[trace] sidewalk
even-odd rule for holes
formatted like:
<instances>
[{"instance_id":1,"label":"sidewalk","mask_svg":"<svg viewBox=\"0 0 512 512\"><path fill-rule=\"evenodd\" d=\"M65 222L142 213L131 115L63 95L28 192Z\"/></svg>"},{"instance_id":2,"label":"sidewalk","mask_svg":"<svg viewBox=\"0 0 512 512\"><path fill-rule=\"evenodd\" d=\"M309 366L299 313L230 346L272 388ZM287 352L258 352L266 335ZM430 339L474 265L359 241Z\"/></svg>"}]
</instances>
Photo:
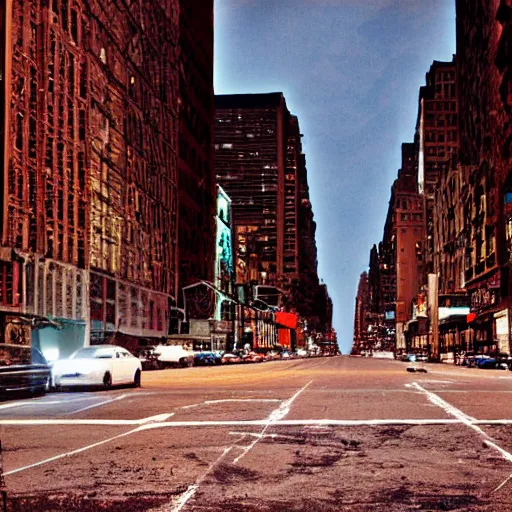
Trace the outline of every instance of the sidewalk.
<instances>
[{"instance_id":1,"label":"sidewalk","mask_svg":"<svg viewBox=\"0 0 512 512\"><path fill-rule=\"evenodd\" d=\"M427 363L409 363L409 365L421 365L427 369L428 373L435 374L450 374L460 376L484 378L489 378L512 379L512 371L508 370L488 369L473 368L445 363L434 363L431 362Z\"/></svg>"}]
</instances>

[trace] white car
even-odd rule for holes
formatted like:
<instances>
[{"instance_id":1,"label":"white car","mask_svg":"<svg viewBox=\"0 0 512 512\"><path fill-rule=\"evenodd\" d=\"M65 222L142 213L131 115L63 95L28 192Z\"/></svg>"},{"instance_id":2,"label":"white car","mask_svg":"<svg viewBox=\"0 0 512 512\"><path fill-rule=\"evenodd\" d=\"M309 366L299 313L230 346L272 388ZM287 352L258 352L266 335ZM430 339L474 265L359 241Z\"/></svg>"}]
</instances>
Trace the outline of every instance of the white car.
<instances>
[{"instance_id":1,"label":"white car","mask_svg":"<svg viewBox=\"0 0 512 512\"><path fill-rule=\"evenodd\" d=\"M188 367L192 366L194 362L194 352L187 350L181 345L157 345L154 350L156 356L160 367L162 368L175 366Z\"/></svg>"},{"instance_id":2,"label":"white car","mask_svg":"<svg viewBox=\"0 0 512 512\"><path fill-rule=\"evenodd\" d=\"M97 345L78 349L67 359L59 360L54 363L52 371L52 378L55 388L75 386L101 386L106 389L119 384L132 384L138 388L141 383L141 361L124 348L112 345Z\"/></svg>"}]
</instances>

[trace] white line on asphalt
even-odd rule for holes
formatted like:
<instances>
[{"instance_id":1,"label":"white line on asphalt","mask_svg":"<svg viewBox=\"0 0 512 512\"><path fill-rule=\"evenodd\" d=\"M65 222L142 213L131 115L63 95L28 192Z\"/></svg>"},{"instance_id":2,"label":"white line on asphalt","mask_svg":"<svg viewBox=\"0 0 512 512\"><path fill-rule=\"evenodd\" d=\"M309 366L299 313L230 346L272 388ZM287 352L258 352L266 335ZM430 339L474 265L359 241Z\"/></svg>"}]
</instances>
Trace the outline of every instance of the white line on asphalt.
<instances>
[{"instance_id":1,"label":"white line on asphalt","mask_svg":"<svg viewBox=\"0 0 512 512\"><path fill-rule=\"evenodd\" d=\"M65 416L76 414L83 412L87 410L102 406L116 401L122 400L126 398L131 395L126 394L122 394L110 399L88 406L79 409L65 414Z\"/></svg>"},{"instance_id":2,"label":"white line on asphalt","mask_svg":"<svg viewBox=\"0 0 512 512\"><path fill-rule=\"evenodd\" d=\"M50 419L32 420L26 419L0 420L0 426L99 426L132 426L139 425L143 426L143 430L166 428L206 427L239 426L257 426L264 427L268 425L268 419L262 420L232 420L176 421L164 421L169 417L175 415L172 413L136 420L83 419L68 420L64 419ZM272 426L278 427L293 426L323 426L338 427L375 426L406 425L417 426L424 425L443 425L466 424L458 419L391 419L349 420L319 419L280 420L272 422ZM512 419L498 419L496 420L470 420L471 425L512 425Z\"/></svg>"},{"instance_id":3,"label":"white line on asphalt","mask_svg":"<svg viewBox=\"0 0 512 512\"><path fill-rule=\"evenodd\" d=\"M110 442L115 440L132 434L138 431L140 427L137 428L124 433L104 440L81 448L68 452L54 456L32 464L3 473L5 477L19 472L34 468L66 457L72 456L90 449Z\"/></svg>"},{"instance_id":4,"label":"white line on asphalt","mask_svg":"<svg viewBox=\"0 0 512 512\"><path fill-rule=\"evenodd\" d=\"M276 409L270 414L264 427L260 435L264 435L266 431L270 426L279 421L283 419L289 412L292 404L298 396L306 390L310 386L313 381L312 380L299 390L289 399L285 401ZM239 456L234 459L233 464L237 464L259 441L262 438L257 438L248 446L243 448L242 452Z\"/></svg>"},{"instance_id":5,"label":"white line on asphalt","mask_svg":"<svg viewBox=\"0 0 512 512\"><path fill-rule=\"evenodd\" d=\"M66 404L72 402L77 402L87 400L95 399L97 397L83 397L81 398L65 400L40 400L36 399L12 402L0 405L0 410L7 409L24 406L40 406L51 405Z\"/></svg>"},{"instance_id":6,"label":"white line on asphalt","mask_svg":"<svg viewBox=\"0 0 512 512\"><path fill-rule=\"evenodd\" d=\"M277 434L266 434L247 432L229 432L229 435L247 437L255 437L259 439L269 438L272 439L277 439L275 438L281 439L297 441L297 437L295 436L289 436Z\"/></svg>"},{"instance_id":7,"label":"white line on asphalt","mask_svg":"<svg viewBox=\"0 0 512 512\"><path fill-rule=\"evenodd\" d=\"M170 512L180 512L187 503L194 495L197 491L199 487L208 475L218 464L232 449L235 445L231 445L230 447L224 449L223 453L212 463L204 474L193 484L188 487L187 491L174 501L173 507Z\"/></svg>"},{"instance_id":8,"label":"white line on asphalt","mask_svg":"<svg viewBox=\"0 0 512 512\"><path fill-rule=\"evenodd\" d=\"M467 426L475 431L484 438L484 443L488 446L494 449L501 454L503 458L512 463L512 454L498 445L495 440L484 431L477 425L475 424L475 420L464 413L454 406L450 404L434 393L421 387L418 383L414 382L413 386L424 393L432 403L443 409L449 414L457 418ZM512 475L509 476L490 493L497 491L507 483L512 477Z\"/></svg>"},{"instance_id":9,"label":"white line on asphalt","mask_svg":"<svg viewBox=\"0 0 512 512\"><path fill-rule=\"evenodd\" d=\"M0 420L0 425L10 426L14 425L19 426L46 426L50 425L71 426L99 425L108 426L143 425L152 422L158 422L158 424L165 424L165 420L174 415L176 413L171 413L169 414L162 414L135 420L121 420L99 419L72 419L68 420L64 419L18 419Z\"/></svg>"},{"instance_id":10,"label":"white line on asphalt","mask_svg":"<svg viewBox=\"0 0 512 512\"><path fill-rule=\"evenodd\" d=\"M138 427L129 431L78 449L54 456L32 464L3 473L4 476L8 476L14 474L30 469L64 458L72 456L88 450L127 436L142 430L147 423L153 421L162 421L173 415L174 413L169 414L163 414L150 417L141 420L137 420Z\"/></svg>"},{"instance_id":11,"label":"white line on asphalt","mask_svg":"<svg viewBox=\"0 0 512 512\"><path fill-rule=\"evenodd\" d=\"M164 422L170 417L174 416L176 414L174 413L166 413L162 414L156 415L139 420L138 421L141 425L153 423L153 422L158 423Z\"/></svg>"},{"instance_id":12,"label":"white line on asphalt","mask_svg":"<svg viewBox=\"0 0 512 512\"><path fill-rule=\"evenodd\" d=\"M282 400L276 399L258 399L249 398L245 399L230 399L208 400L200 403L183 406L178 409L183 410L199 407L206 405L212 405L221 403L236 402L279 402Z\"/></svg>"}]
</instances>

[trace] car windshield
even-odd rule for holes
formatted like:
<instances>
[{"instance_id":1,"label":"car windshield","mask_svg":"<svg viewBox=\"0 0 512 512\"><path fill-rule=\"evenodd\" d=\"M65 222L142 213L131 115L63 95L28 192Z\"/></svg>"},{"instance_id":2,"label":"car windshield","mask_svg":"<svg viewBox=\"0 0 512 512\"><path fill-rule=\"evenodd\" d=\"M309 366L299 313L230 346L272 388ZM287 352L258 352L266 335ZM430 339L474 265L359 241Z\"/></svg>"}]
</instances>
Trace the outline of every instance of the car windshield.
<instances>
[{"instance_id":1,"label":"car windshield","mask_svg":"<svg viewBox=\"0 0 512 512\"><path fill-rule=\"evenodd\" d=\"M108 348L87 347L77 350L69 359L109 359L113 358L113 353L112 349Z\"/></svg>"}]
</instances>

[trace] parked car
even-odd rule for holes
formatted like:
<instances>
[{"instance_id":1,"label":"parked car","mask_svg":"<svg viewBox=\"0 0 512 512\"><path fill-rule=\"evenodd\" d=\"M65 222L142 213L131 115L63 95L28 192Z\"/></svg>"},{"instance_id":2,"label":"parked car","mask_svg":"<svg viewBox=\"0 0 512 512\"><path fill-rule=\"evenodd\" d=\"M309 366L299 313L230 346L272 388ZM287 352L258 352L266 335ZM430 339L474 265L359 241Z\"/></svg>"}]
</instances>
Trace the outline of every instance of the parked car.
<instances>
[{"instance_id":1,"label":"parked car","mask_svg":"<svg viewBox=\"0 0 512 512\"><path fill-rule=\"evenodd\" d=\"M416 355L416 361L421 362L428 362L428 354L422 353Z\"/></svg>"},{"instance_id":2,"label":"parked car","mask_svg":"<svg viewBox=\"0 0 512 512\"><path fill-rule=\"evenodd\" d=\"M307 350L303 349L299 349L297 350L296 351L296 356L301 358L308 357L309 357L309 353Z\"/></svg>"},{"instance_id":3,"label":"parked car","mask_svg":"<svg viewBox=\"0 0 512 512\"><path fill-rule=\"evenodd\" d=\"M124 348L112 345L97 345L78 349L69 358L56 361L53 366L53 380L55 388L78 386L101 386L106 389L118 384L132 384L136 387L141 386L141 374L142 368L141 361Z\"/></svg>"},{"instance_id":4,"label":"parked car","mask_svg":"<svg viewBox=\"0 0 512 512\"><path fill-rule=\"evenodd\" d=\"M240 356L236 354L230 353L224 353L221 359L221 363L224 364L234 364L242 362L242 360Z\"/></svg>"},{"instance_id":5,"label":"parked car","mask_svg":"<svg viewBox=\"0 0 512 512\"><path fill-rule=\"evenodd\" d=\"M191 367L194 363L194 353L180 345L159 345L155 347L155 352L160 368L173 367Z\"/></svg>"},{"instance_id":6,"label":"parked car","mask_svg":"<svg viewBox=\"0 0 512 512\"><path fill-rule=\"evenodd\" d=\"M16 392L25 392L42 394L49 390L51 383L51 368L42 353L34 347L27 347L5 344L0 344L0 398L5 398Z\"/></svg>"},{"instance_id":7,"label":"parked car","mask_svg":"<svg viewBox=\"0 0 512 512\"><path fill-rule=\"evenodd\" d=\"M202 354L206 354L207 355L213 360L213 364L216 365L220 365L222 362L222 354L221 352L213 351L209 351L207 352L202 352Z\"/></svg>"},{"instance_id":8,"label":"parked car","mask_svg":"<svg viewBox=\"0 0 512 512\"><path fill-rule=\"evenodd\" d=\"M507 353L501 353L496 355L490 356L483 355L475 358L475 366L482 369L496 369L507 370L512 367L512 360Z\"/></svg>"},{"instance_id":9,"label":"parked car","mask_svg":"<svg viewBox=\"0 0 512 512\"><path fill-rule=\"evenodd\" d=\"M250 363L259 362L263 362L264 360L264 356L256 353L254 352L249 352L249 353L243 356L242 357L243 362Z\"/></svg>"},{"instance_id":10,"label":"parked car","mask_svg":"<svg viewBox=\"0 0 512 512\"><path fill-rule=\"evenodd\" d=\"M474 362L474 366L477 368L494 368L496 365L496 360L487 355L481 354L477 354L479 355L475 355Z\"/></svg>"},{"instance_id":11,"label":"parked car","mask_svg":"<svg viewBox=\"0 0 512 512\"><path fill-rule=\"evenodd\" d=\"M198 352L194 354L194 365L197 366L212 366L216 364L216 358L214 354L210 352Z\"/></svg>"},{"instance_id":12,"label":"parked car","mask_svg":"<svg viewBox=\"0 0 512 512\"><path fill-rule=\"evenodd\" d=\"M291 354L287 351L283 351L282 353L281 351L280 357L281 355L281 359L289 359L291 358Z\"/></svg>"}]
</instances>

